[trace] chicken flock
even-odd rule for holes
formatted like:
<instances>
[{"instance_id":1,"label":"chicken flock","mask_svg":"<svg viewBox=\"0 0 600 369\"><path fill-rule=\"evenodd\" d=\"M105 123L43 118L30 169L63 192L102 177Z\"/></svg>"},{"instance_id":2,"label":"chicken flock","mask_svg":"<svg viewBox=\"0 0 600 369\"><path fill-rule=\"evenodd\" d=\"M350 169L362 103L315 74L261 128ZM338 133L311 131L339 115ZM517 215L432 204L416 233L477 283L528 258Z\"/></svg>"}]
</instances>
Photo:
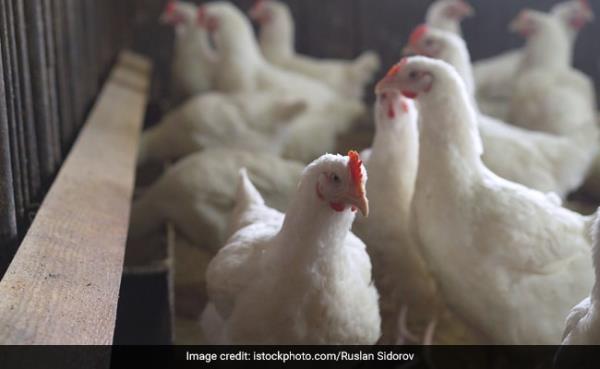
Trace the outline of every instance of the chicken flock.
<instances>
[{"instance_id":1,"label":"chicken flock","mask_svg":"<svg viewBox=\"0 0 600 369\"><path fill-rule=\"evenodd\" d=\"M600 197L600 134L593 81L571 65L573 48L579 30L595 18L587 0L566 0L547 12L523 10L510 25L510 30L525 37L525 47L473 64L461 31L461 20L476 13L464 0L436 0L430 7L423 24L415 28L403 50L404 56L376 85L373 112L375 134L370 149L338 155L338 140L371 110L364 104L365 90L381 67L378 55L370 50L354 60L324 60L301 55L294 50L294 21L288 5L277 0L257 0L247 16L230 2L216 1L199 6L180 1L169 1L160 20L176 29L171 81L171 110L159 123L142 134L138 164L173 163L133 204L129 238L143 239L170 221L189 249L204 254L206 263L190 263L191 254L177 252L186 268L175 273L193 275L208 297L202 313L188 322L202 332L204 344L600 344L600 217L569 210L569 195L581 189ZM258 24L256 36L250 20Z\"/></svg>"}]
</instances>

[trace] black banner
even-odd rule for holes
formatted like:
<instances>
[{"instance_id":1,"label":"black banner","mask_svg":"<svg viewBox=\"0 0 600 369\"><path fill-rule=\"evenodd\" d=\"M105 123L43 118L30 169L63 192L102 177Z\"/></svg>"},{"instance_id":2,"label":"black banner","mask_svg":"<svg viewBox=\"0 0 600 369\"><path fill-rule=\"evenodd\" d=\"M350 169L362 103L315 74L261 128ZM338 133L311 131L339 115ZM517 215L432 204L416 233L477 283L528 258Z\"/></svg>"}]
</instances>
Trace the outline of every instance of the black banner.
<instances>
[{"instance_id":1,"label":"black banner","mask_svg":"<svg viewBox=\"0 0 600 369\"><path fill-rule=\"evenodd\" d=\"M0 369L106 369L159 368L163 369L178 368L380 368L409 369L541 369L600 368L600 347L512 346L306 346L113 346L0 346Z\"/></svg>"}]
</instances>

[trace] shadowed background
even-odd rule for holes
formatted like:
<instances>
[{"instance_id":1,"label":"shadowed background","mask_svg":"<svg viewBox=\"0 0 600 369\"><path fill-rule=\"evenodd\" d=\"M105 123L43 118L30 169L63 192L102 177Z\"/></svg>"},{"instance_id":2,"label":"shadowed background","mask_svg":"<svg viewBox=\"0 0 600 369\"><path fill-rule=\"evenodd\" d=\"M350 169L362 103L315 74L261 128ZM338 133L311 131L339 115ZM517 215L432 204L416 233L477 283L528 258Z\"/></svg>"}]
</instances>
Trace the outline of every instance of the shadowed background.
<instances>
[{"instance_id":1,"label":"shadowed background","mask_svg":"<svg viewBox=\"0 0 600 369\"><path fill-rule=\"evenodd\" d=\"M342 58L355 58L362 50L372 49L379 53L384 64L380 75L400 58L401 50L413 28L423 22L425 13L432 0L282 0L291 7L296 24L296 47L298 52L319 57ZM560 0L468 0L476 10L476 16L465 21L463 25L464 34L472 56L474 60L492 56L502 51L522 45L524 40L508 32L508 24L524 7L547 11ZM156 24L167 0L135 0L139 3L136 21L136 49L153 57L158 63L159 72L153 93L153 97L162 97L166 93L165 82L168 77L168 68L172 51L172 28ZM600 19L582 29L578 39L574 58L575 66L594 78L598 89L600 85ZM253 0L234 0L235 4L245 11L251 7ZM589 1L596 14L600 17L600 1ZM207 1L194 0L199 4Z\"/></svg>"}]
</instances>

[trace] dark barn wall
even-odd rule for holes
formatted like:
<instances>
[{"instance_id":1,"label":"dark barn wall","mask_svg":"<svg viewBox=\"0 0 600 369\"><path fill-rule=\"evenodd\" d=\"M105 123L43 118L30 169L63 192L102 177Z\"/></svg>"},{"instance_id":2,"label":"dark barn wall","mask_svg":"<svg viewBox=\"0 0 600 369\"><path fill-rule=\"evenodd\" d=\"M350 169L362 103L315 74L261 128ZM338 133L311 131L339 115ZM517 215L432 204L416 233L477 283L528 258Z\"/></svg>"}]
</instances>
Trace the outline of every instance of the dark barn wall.
<instances>
[{"instance_id":1,"label":"dark barn wall","mask_svg":"<svg viewBox=\"0 0 600 369\"><path fill-rule=\"evenodd\" d=\"M322 57L353 58L363 50L374 49L381 55L384 67L381 73L400 58L400 51L412 29L423 20L427 8L432 1L428 0L283 0L291 6L296 22L296 47L302 53ZM547 10L560 0L469 0L477 12L477 16L465 21L463 29L474 60L494 55L501 51L521 45L524 41L507 31L507 24L524 8ZM128 0L138 2L137 30L137 49L154 57L162 73L154 90L155 97L164 95L171 50L172 30L157 24L157 20L167 0ZM600 44L597 39L600 34L600 19L584 29L579 38L575 55L575 66L594 78L600 88ZM237 5L245 11L252 5L253 0L234 0ZM600 1L590 1L597 15L600 15ZM195 4L207 1L194 0Z\"/></svg>"},{"instance_id":2,"label":"dark barn wall","mask_svg":"<svg viewBox=\"0 0 600 369\"><path fill-rule=\"evenodd\" d=\"M0 276L10 260L68 152L103 81L117 53L129 40L130 15L134 13L133 2L120 0L0 0Z\"/></svg>"}]
</instances>

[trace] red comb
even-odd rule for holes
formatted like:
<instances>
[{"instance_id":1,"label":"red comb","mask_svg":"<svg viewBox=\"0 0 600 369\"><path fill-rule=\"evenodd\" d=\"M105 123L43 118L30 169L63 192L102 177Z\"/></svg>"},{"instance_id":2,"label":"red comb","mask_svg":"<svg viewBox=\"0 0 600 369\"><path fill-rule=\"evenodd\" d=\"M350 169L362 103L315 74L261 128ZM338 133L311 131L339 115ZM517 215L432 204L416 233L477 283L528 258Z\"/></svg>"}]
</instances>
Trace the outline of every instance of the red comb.
<instances>
[{"instance_id":1,"label":"red comb","mask_svg":"<svg viewBox=\"0 0 600 369\"><path fill-rule=\"evenodd\" d=\"M176 1L174 0L169 0L166 5L165 10L166 13L170 15L174 13L176 10Z\"/></svg>"},{"instance_id":2,"label":"red comb","mask_svg":"<svg viewBox=\"0 0 600 369\"><path fill-rule=\"evenodd\" d=\"M428 26L425 24L421 24L415 28L409 37L409 43L410 45L414 45L418 43L425 35L428 31Z\"/></svg>"},{"instance_id":3,"label":"red comb","mask_svg":"<svg viewBox=\"0 0 600 369\"><path fill-rule=\"evenodd\" d=\"M197 10L197 18L198 22L200 25L204 25L205 24L206 16L206 10L204 6L200 6Z\"/></svg>"},{"instance_id":4,"label":"red comb","mask_svg":"<svg viewBox=\"0 0 600 369\"><path fill-rule=\"evenodd\" d=\"M262 11L262 10L266 5L267 0L254 0L253 7L252 5L252 10L256 11L257 12Z\"/></svg>"},{"instance_id":5,"label":"red comb","mask_svg":"<svg viewBox=\"0 0 600 369\"><path fill-rule=\"evenodd\" d=\"M359 186L360 189L362 182L363 177L362 168L362 162L358 153L358 152L352 150L348 152L349 162L349 168L352 180L353 180L354 184Z\"/></svg>"},{"instance_id":6,"label":"red comb","mask_svg":"<svg viewBox=\"0 0 600 369\"><path fill-rule=\"evenodd\" d=\"M392 77L396 75L397 75L400 70L401 69L400 64L395 64L395 65L391 67L389 71L387 72L386 77Z\"/></svg>"},{"instance_id":7,"label":"red comb","mask_svg":"<svg viewBox=\"0 0 600 369\"><path fill-rule=\"evenodd\" d=\"M403 58L400 62L391 67L387 74L386 73L386 77L392 77L398 74L404 66L408 63L408 59L407 58Z\"/></svg>"}]
</instances>

